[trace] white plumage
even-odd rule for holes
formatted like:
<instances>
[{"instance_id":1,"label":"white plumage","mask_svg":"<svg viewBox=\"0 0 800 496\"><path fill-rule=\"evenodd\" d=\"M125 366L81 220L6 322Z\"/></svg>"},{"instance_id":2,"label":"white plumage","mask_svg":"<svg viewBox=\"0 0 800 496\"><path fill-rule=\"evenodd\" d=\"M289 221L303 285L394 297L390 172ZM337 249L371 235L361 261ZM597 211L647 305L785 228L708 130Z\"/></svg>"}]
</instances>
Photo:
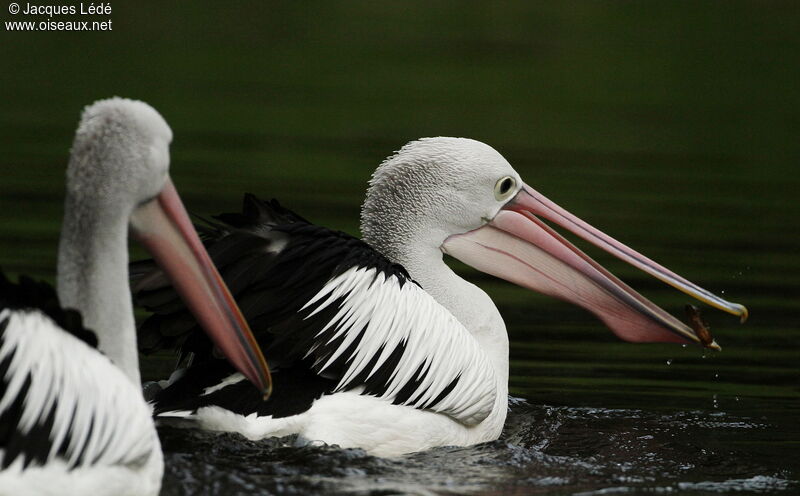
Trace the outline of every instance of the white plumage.
<instances>
[{"instance_id":1,"label":"white plumage","mask_svg":"<svg viewBox=\"0 0 800 496\"><path fill-rule=\"evenodd\" d=\"M8 466L0 472L0 495L51 494L65 495L106 494L134 495L157 494L163 471L162 455L150 408L141 398L141 391L109 359L78 339L62 330L47 316L36 310L4 310L0 314L0 323L6 323L0 348L0 362L10 358L8 372L2 380L9 381L0 398L0 412L6 411L14 401L20 401L20 391L27 386L22 413L17 429L24 435L36 427L47 423L48 417L53 416L50 432L50 450L46 460L25 467L23 457L18 455L14 460L6 459L5 450L0 445L0 466Z\"/></svg>"},{"instance_id":2,"label":"white plumage","mask_svg":"<svg viewBox=\"0 0 800 496\"><path fill-rule=\"evenodd\" d=\"M352 267L330 281L300 309L309 319L336 302L340 304L334 317L317 333L318 337L331 328L336 332L327 342L344 337L336 350L322 366L321 375L334 360L345 358L348 365L334 392L315 401L308 411L288 417L277 418L255 414L243 415L232 412L221 406L202 407L195 412L182 410L159 413L158 418L191 419L193 424L209 430L237 432L250 439L299 434L301 442L321 442L348 447L360 447L378 456L394 456L444 444L472 444L493 439L499 435L506 415L507 376L498 376L485 351L457 319L412 280L401 285L395 276L386 277L374 269ZM366 395L359 386L343 390L350 379L362 373L374 357L380 355L368 373L375 372L399 343L405 345L405 352L393 371L384 394L378 396ZM425 380L402 406L393 403L395 395L420 367L425 371ZM204 389L204 396L238 383L242 376L233 373L214 386ZM363 336L351 357L343 355L363 328ZM430 404L456 378L456 386L436 404ZM483 318L500 317L495 311L484 313Z\"/></svg>"},{"instance_id":3,"label":"white plumage","mask_svg":"<svg viewBox=\"0 0 800 496\"><path fill-rule=\"evenodd\" d=\"M12 355L7 378L9 384L0 401L0 411L4 411L17 396L26 381L30 380L18 429L24 433L37 424L44 424L53 409L55 418L51 434L52 444L48 458L50 462L61 448L69 430L72 434L65 455L68 466L97 464L102 465L141 465L159 445L150 416L151 408L141 401L141 392L109 359L78 339L64 332L48 317L36 311L15 311L5 310L0 313L0 322L9 319L0 348L0 362Z\"/></svg>"},{"instance_id":4,"label":"white plumage","mask_svg":"<svg viewBox=\"0 0 800 496\"><path fill-rule=\"evenodd\" d=\"M461 323L419 286L411 282L401 285L395 275L387 278L373 268L352 267L332 280L301 309L312 308L309 318L343 296L339 311L317 335L332 327L337 330L329 342L341 336L347 336L322 368L321 372L345 352L362 329L367 328L354 354L348 358L349 367L335 389L339 392L354 377L360 374L375 355L379 357L367 374L370 378L400 344L404 345L405 352L396 366L381 398L391 401L408 381L425 377L416 392L402 404L444 413L467 425L477 424L489 416L495 400L495 373L482 350ZM433 403L454 380L458 382L439 402Z\"/></svg>"},{"instance_id":5,"label":"white plumage","mask_svg":"<svg viewBox=\"0 0 800 496\"><path fill-rule=\"evenodd\" d=\"M216 344L256 383L267 386L268 371L259 350L248 345L255 340L202 247L168 174L171 131L158 112L143 102L115 98L97 102L84 110L73 146L67 173L67 192L59 251L58 274L58 298L48 285L23 279L18 286L0 276L0 393L0 496L38 495L151 496L160 492L163 461L150 407L142 397L130 290L128 284L128 231L151 250L174 282L190 289L182 292L186 303L193 308ZM89 329L78 328L76 309ZM97 350L80 340L76 335L96 343Z\"/></svg>"}]
</instances>

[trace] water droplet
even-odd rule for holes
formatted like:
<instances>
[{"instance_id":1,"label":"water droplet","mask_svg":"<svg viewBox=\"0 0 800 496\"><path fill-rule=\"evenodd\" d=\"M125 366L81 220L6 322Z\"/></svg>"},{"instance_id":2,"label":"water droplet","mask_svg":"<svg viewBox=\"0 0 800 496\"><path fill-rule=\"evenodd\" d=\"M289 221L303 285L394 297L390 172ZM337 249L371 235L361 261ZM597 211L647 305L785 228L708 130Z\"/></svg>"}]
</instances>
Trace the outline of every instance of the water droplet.
<instances>
[{"instance_id":1,"label":"water droplet","mask_svg":"<svg viewBox=\"0 0 800 496\"><path fill-rule=\"evenodd\" d=\"M718 379L719 378L719 374L717 373L716 372L714 376L716 378L714 379Z\"/></svg>"},{"instance_id":2,"label":"water droplet","mask_svg":"<svg viewBox=\"0 0 800 496\"><path fill-rule=\"evenodd\" d=\"M681 348L687 348L687 346L689 345L685 344L680 345L683 347Z\"/></svg>"},{"instance_id":3,"label":"water droplet","mask_svg":"<svg viewBox=\"0 0 800 496\"><path fill-rule=\"evenodd\" d=\"M717 398L717 394L714 394L713 397L712 404L714 409L718 409L719 407L718 399Z\"/></svg>"},{"instance_id":4,"label":"water droplet","mask_svg":"<svg viewBox=\"0 0 800 496\"><path fill-rule=\"evenodd\" d=\"M671 365L673 360L674 359L667 359L666 362L667 365Z\"/></svg>"},{"instance_id":5,"label":"water droplet","mask_svg":"<svg viewBox=\"0 0 800 496\"><path fill-rule=\"evenodd\" d=\"M738 402L739 401L739 397L737 396L735 396L735 401Z\"/></svg>"},{"instance_id":6,"label":"water droplet","mask_svg":"<svg viewBox=\"0 0 800 496\"><path fill-rule=\"evenodd\" d=\"M725 294L725 290L721 290L721 294L725 295L723 294Z\"/></svg>"}]
</instances>

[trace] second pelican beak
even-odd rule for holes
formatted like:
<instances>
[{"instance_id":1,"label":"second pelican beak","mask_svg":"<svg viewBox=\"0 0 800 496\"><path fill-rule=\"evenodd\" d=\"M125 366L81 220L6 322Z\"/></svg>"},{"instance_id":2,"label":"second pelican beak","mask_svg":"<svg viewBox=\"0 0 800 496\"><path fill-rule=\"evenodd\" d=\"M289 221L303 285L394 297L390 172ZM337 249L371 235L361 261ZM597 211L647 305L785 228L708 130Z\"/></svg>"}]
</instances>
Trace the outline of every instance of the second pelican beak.
<instances>
[{"instance_id":1,"label":"second pelican beak","mask_svg":"<svg viewBox=\"0 0 800 496\"><path fill-rule=\"evenodd\" d=\"M132 233L150 252L172 281L174 286L200 324L231 363L261 391L266 399L271 393L272 385L269 369L262 353L248 325L197 235L171 180L167 178L165 186L157 197L137 207L131 217Z\"/></svg>"}]
</instances>

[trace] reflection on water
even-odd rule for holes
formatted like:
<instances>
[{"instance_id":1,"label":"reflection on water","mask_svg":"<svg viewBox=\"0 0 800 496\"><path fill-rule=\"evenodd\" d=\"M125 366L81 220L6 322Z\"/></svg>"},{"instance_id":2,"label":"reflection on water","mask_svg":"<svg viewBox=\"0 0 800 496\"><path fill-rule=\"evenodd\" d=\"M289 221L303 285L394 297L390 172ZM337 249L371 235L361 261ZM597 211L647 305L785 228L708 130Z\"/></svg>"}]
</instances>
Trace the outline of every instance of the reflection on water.
<instances>
[{"instance_id":1,"label":"reflection on water","mask_svg":"<svg viewBox=\"0 0 800 496\"><path fill-rule=\"evenodd\" d=\"M200 494L243 494L256 492L288 494L465 494L501 495L550 493L590 495L648 493L717 494L790 494L800 489L789 467L790 461L758 447L758 440L768 440L781 435L780 427L760 418L734 416L721 411L697 411L662 414L642 410L532 406L518 399L512 407L506 428L500 440L468 448L442 447L396 459L383 459L370 456L360 450L321 446L298 446L294 437L253 442L231 434L220 435L166 427L159 428L166 456L165 495ZM750 445L736 440L745 438L751 440Z\"/></svg>"}]
</instances>

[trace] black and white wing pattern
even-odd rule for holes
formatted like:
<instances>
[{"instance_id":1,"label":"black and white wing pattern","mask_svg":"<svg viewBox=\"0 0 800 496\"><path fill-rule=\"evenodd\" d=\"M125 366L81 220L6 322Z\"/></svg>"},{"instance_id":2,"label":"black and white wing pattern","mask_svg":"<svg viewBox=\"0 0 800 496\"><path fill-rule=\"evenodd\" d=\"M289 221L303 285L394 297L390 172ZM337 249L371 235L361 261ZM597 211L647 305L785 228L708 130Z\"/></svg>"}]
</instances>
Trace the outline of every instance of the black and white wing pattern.
<instances>
[{"instance_id":1,"label":"black and white wing pattern","mask_svg":"<svg viewBox=\"0 0 800 496\"><path fill-rule=\"evenodd\" d=\"M19 471L32 466L43 466L53 462L66 464L68 468L121 465L133 468L144 464L158 446L150 409L136 386L96 348L97 340L93 333L83 328L78 312L60 309L54 290L48 285L23 278L19 284L11 284L0 272L0 471Z\"/></svg>"},{"instance_id":2,"label":"black and white wing pattern","mask_svg":"<svg viewBox=\"0 0 800 496\"><path fill-rule=\"evenodd\" d=\"M206 246L274 369L274 397L264 404L253 389L251 403L240 399L247 391L245 382L236 382L233 369L214 358L213 348L157 268L149 262L138 262L131 267L135 302L154 312L139 329L139 345L143 352L176 347L191 363L183 377L156 396L156 411L185 410L216 404L244 414L286 416L304 411L322 394L351 389L399 404L443 413L469 426L481 422L492 410L495 398L496 377L486 356L463 325L409 277L404 268L391 262L365 243L349 235L316 226L274 202L263 202L251 195L245 195L243 214L223 214L199 229L206 240ZM281 411L283 400L295 405ZM300 389L312 394L305 399Z\"/></svg>"}]
</instances>

